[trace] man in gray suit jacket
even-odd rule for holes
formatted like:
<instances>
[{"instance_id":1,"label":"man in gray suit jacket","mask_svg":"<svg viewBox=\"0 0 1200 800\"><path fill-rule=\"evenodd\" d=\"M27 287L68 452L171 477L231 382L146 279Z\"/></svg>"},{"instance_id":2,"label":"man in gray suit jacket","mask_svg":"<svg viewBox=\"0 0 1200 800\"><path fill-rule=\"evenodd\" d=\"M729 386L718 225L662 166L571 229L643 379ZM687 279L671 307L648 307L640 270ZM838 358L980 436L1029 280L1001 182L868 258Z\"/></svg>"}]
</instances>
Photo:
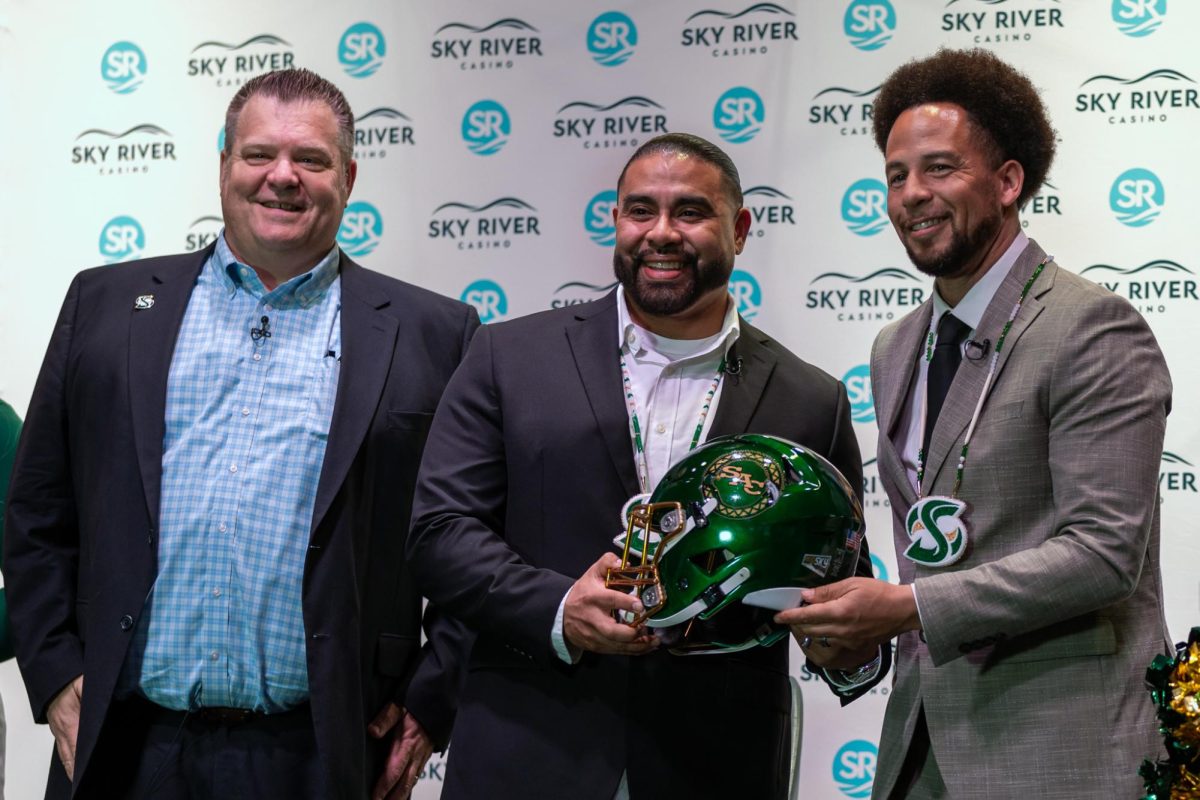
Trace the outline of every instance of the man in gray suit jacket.
<instances>
[{"instance_id":1,"label":"man in gray suit jacket","mask_svg":"<svg viewBox=\"0 0 1200 800\"><path fill-rule=\"evenodd\" d=\"M801 634L840 642L883 641L899 634L895 683L885 717L873 798L1066 798L1138 796L1138 762L1159 752L1152 703L1142 684L1146 665L1170 646L1162 608L1156 482L1172 386L1164 360L1149 326L1126 301L1060 267L1021 231L1018 210L1043 182L1054 153L1054 133L1030 81L986 51L946 52L902 66L885 82L875 103L875 137L886 158L889 215L914 264L936 278L934 297L877 336L870 368L880 429L877 462L892 508L901 586L857 578L817 590L807 607L780 614Z\"/></svg>"}]
</instances>

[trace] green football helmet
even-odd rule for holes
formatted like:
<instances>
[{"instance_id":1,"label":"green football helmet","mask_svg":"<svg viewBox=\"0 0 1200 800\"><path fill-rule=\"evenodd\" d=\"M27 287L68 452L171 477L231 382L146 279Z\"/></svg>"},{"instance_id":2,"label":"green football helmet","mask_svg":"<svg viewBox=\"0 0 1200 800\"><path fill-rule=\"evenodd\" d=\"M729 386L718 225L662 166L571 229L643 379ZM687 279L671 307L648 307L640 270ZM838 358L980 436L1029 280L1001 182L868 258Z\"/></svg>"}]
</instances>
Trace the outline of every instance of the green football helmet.
<instances>
[{"instance_id":1,"label":"green football helmet","mask_svg":"<svg viewBox=\"0 0 1200 800\"><path fill-rule=\"evenodd\" d=\"M853 488L830 462L800 445L772 436L748 434L714 438L669 468L647 501L629 509L621 566L608 572L606 586L636 591L646 610L626 623L652 627L673 653L692 654L731 652L776 643L788 629L773 622L774 612L801 605L800 590L830 583L854 575L865 527L861 505Z\"/></svg>"}]
</instances>

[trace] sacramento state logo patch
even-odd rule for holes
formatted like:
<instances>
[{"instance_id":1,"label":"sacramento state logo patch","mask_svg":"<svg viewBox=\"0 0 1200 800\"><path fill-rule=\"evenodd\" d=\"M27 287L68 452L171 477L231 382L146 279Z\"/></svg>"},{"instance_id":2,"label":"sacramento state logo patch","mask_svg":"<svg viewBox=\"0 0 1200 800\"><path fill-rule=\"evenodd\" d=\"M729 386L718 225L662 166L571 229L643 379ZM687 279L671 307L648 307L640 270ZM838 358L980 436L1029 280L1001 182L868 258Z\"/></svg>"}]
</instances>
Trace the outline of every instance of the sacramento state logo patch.
<instances>
[{"instance_id":1,"label":"sacramento state logo patch","mask_svg":"<svg viewBox=\"0 0 1200 800\"><path fill-rule=\"evenodd\" d=\"M730 518L745 519L753 517L770 507L778 500L783 484L783 470L777 461L741 451L733 451L718 458L707 468L701 485L706 498L716 500L718 513Z\"/></svg>"},{"instance_id":2,"label":"sacramento state logo patch","mask_svg":"<svg viewBox=\"0 0 1200 800\"><path fill-rule=\"evenodd\" d=\"M929 567L944 567L957 562L965 552L967 540L967 526L961 515L966 511L966 503L954 498L933 495L920 499L910 508L906 520L906 530L911 543L904 553L906 558Z\"/></svg>"}]
</instances>

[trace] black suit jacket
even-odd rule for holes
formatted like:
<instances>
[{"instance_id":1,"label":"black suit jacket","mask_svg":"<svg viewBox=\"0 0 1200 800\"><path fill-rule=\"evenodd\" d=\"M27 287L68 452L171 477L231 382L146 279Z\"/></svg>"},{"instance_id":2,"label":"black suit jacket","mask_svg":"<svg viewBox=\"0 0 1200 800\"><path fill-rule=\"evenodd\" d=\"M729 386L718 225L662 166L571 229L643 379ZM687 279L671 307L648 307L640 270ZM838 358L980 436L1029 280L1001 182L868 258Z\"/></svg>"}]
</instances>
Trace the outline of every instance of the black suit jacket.
<instances>
[{"instance_id":1,"label":"black suit jacket","mask_svg":"<svg viewBox=\"0 0 1200 800\"><path fill-rule=\"evenodd\" d=\"M36 719L44 722L47 705L77 674L85 675L75 777L75 796L104 796L89 763L101 735L128 644L156 574L161 463L167 379L176 338L199 271L211 249L90 270L77 275L67 294L32 399L12 478L4 570L19 661ZM382 748L368 744L365 726L389 698L406 706L443 745L452 723L455 658L461 629L448 622L432 632L437 654L420 655L421 599L401 559L418 463L435 406L479 321L470 307L364 269L342 256L342 368L314 512L304 576L303 607L312 711L318 748L336 798L364 798ZM53 758L48 796L66 796L66 776ZM135 311L135 297L153 295L153 306Z\"/></svg>"},{"instance_id":2,"label":"black suit jacket","mask_svg":"<svg viewBox=\"0 0 1200 800\"><path fill-rule=\"evenodd\" d=\"M612 550L623 502L638 491L619 366L616 301L614 293L592 304L553 311L487 327L478 334L438 408L422 465L408 550L411 567L428 596L480 632L469 660L442 798L570 797L576 800L611 800L624 769L634 796L782 798L787 780L789 695L787 643L730 655L681 657L661 652L636 658L588 654L571 666L556 657L549 638L558 606L575 580L604 552ZM734 355L742 359L741 376L726 378L710 436L751 431L787 437L828 457L855 486L861 486L861 461L843 386L743 322ZM859 565L869 575L869 557Z\"/></svg>"}]
</instances>

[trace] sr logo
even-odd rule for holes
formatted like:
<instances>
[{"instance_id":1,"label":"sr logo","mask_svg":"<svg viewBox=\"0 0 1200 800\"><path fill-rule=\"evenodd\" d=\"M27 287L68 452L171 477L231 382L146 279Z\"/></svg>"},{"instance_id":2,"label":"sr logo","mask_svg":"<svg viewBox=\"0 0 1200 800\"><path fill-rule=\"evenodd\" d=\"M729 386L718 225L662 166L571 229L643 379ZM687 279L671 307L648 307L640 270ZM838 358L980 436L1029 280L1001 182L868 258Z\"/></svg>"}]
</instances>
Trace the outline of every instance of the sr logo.
<instances>
[{"instance_id":1,"label":"sr logo","mask_svg":"<svg viewBox=\"0 0 1200 800\"><path fill-rule=\"evenodd\" d=\"M1142 168L1134 168L1121 173L1114 182L1110 191L1110 206L1119 221L1130 227L1141 227L1149 224L1159 217L1165 202L1165 191L1162 183L1153 172Z\"/></svg>"},{"instance_id":2,"label":"sr logo","mask_svg":"<svg viewBox=\"0 0 1200 800\"><path fill-rule=\"evenodd\" d=\"M868 364L861 364L852 368L841 378L846 387L851 408L853 422L870 423L875 421L875 414L869 368Z\"/></svg>"},{"instance_id":3,"label":"sr logo","mask_svg":"<svg viewBox=\"0 0 1200 800\"><path fill-rule=\"evenodd\" d=\"M878 758L878 750L876 745L866 740L853 740L842 746L835 755L832 768L833 777L843 795L853 798L866 798L870 796Z\"/></svg>"},{"instance_id":4,"label":"sr logo","mask_svg":"<svg viewBox=\"0 0 1200 800\"><path fill-rule=\"evenodd\" d=\"M217 137L218 153L224 152L225 146L226 135L226 131L225 126L222 126Z\"/></svg>"},{"instance_id":5,"label":"sr logo","mask_svg":"<svg viewBox=\"0 0 1200 800\"><path fill-rule=\"evenodd\" d=\"M1144 37L1156 31L1162 24L1167 11L1167 0L1112 0L1111 13L1113 21L1124 35L1135 37Z\"/></svg>"},{"instance_id":6,"label":"sr logo","mask_svg":"<svg viewBox=\"0 0 1200 800\"><path fill-rule=\"evenodd\" d=\"M128 94L134 92L144 81L147 69L147 63L144 53L136 44L126 41L120 41L110 46L103 55L101 63L101 74L109 89L118 94Z\"/></svg>"},{"instance_id":7,"label":"sr logo","mask_svg":"<svg viewBox=\"0 0 1200 800\"><path fill-rule=\"evenodd\" d=\"M885 582L889 581L889 572L886 566L880 557L873 552L870 557L873 569L874 575L877 579Z\"/></svg>"},{"instance_id":8,"label":"sr logo","mask_svg":"<svg viewBox=\"0 0 1200 800\"><path fill-rule=\"evenodd\" d=\"M506 295L500 285L493 281L485 279L481 279L473 282L466 287L461 294L460 300L474 306L483 323L490 323L501 319L507 315L508 308Z\"/></svg>"},{"instance_id":9,"label":"sr logo","mask_svg":"<svg viewBox=\"0 0 1200 800\"><path fill-rule=\"evenodd\" d=\"M878 179L866 178L855 182L844 193L841 203L841 213L843 221L854 234L861 236L871 236L877 234L886 227L889 221L886 208L886 186Z\"/></svg>"},{"instance_id":10,"label":"sr logo","mask_svg":"<svg viewBox=\"0 0 1200 800\"><path fill-rule=\"evenodd\" d=\"M461 126L462 136L468 147L474 154L486 156L496 153L506 145L511 133L511 121L505 108L494 100L481 100L472 105L464 114Z\"/></svg>"},{"instance_id":11,"label":"sr logo","mask_svg":"<svg viewBox=\"0 0 1200 800\"><path fill-rule=\"evenodd\" d=\"M367 202L359 201L348 205L344 212L337 236L338 243L347 254L353 257L360 257L368 255L374 251L380 243L383 230L382 217L374 206Z\"/></svg>"},{"instance_id":12,"label":"sr logo","mask_svg":"<svg viewBox=\"0 0 1200 800\"><path fill-rule=\"evenodd\" d=\"M143 229L137 220L129 216L119 216L110 220L103 226L99 238L99 251L106 264L110 264L142 258L145 248L145 237Z\"/></svg>"},{"instance_id":13,"label":"sr logo","mask_svg":"<svg viewBox=\"0 0 1200 800\"><path fill-rule=\"evenodd\" d=\"M846 8L843 22L845 34L853 45L860 50L869 51L880 49L890 41L896 28L896 14L890 0L852 0Z\"/></svg>"},{"instance_id":14,"label":"sr logo","mask_svg":"<svg viewBox=\"0 0 1200 800\"><path fill-rule=\"evenodd\" d=\"M589 27L587 34L587 48L596 62L607 67L614 67L624 63L634 54L638 40L637 28L631 18L624 14L616 11L610 11L595 18Z\"/></svg>"},{"instance_id":15,"label":"sr logo","mask_svg":"<svg viewBox=\"0 0 1200 800\"><path fill-rule=\"evenodd\" d=\"M765 108L761 97L753 90L747 87L734 87L722 94L715 104L713 114L713 123L721 138L732 143L743 143L752 139L761 131L765 115Z\"/></svg>"},{"instance_id":16,"label":"sr logo","mask_svg":"<svg viewBox=\"0 0 1200 800\"><path fill-rule=\"evenodd\" d=\"M753 275L745 270L736 269L731 272L729 283L729 292L735 303L738 313L747 321L753 320L758 314L762 303L761 288Z\"/></svg>"},{"instance_id":17,"label":"sr logo","mask_svg":"<svg viewBox=\"0 0 1200 800\"><path fill-rule=\"evenodd\" d=\"M386 51L386 42L380 29L368 22L360 22L351 26L343 33L338 46L338 59L346 73L355 78L365 78L375 73L381 67Z\"/></svg>"},{"instance_id":18,"label":"sr logo","mask_svg":"<svg viewBox=\"0 0 1200 800\"><path fill-rule=\"evenodd\" d=\"M597 194L588 202L584 215L584 227L595 244L603 246L612 246L615 242L615 226L613 218L613 210L617 205L617 192L613 190L604 190Z\"/></svg>"}]
</instances>

